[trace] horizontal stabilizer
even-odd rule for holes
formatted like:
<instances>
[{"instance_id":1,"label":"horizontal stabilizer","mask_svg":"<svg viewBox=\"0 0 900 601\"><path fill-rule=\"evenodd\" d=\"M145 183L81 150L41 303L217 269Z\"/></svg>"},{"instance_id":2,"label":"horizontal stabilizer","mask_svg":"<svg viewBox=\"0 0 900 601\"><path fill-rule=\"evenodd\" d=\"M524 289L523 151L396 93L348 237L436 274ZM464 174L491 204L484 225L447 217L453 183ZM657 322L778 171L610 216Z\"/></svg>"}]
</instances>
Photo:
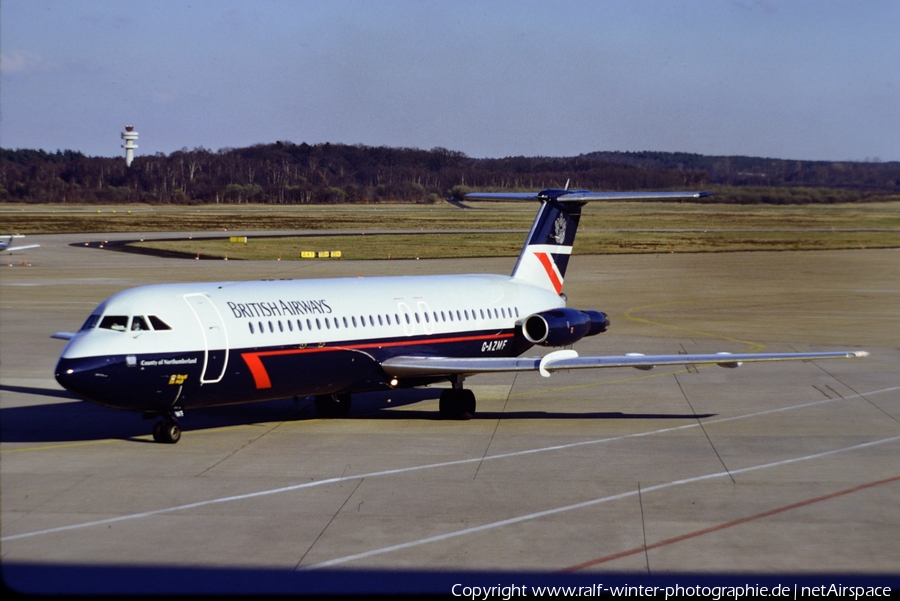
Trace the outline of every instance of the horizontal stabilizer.
<instances>
[{"instance_id":1,"label":"horizontal stabilizer","mask_svg":"<svg viewBox=\"0 0 900 601\"><path fill-rule=\"evenodd\" d=\"M564 190L546 190L541 192L523 193L493 193L477 192L466 194L464 200L471 201L514 202L544 200L553 199L560 202L617 201L636 200L664 200L695 199L710 196L711 192L687 191L659 192L593 192L581 190L568 191Z\"/></svg>"},{"instance_id":2,"label":"horizontal stabilizer","mask_svg":"<svg viewBox=\"0 0 900 601\"><path fill-rule=\"evenodd\" d=\"M381 366L389 375L398 377L457 375L471 375L482 373L533 371L548 372L575 369L626 367L645 369L659 366L695 364L715 364L730 368L742 362L766 362L796 360L811 360L868 357L867 351L840 351L836 352L791 353L649 355L631 354L616 356L572 356L569 352L562 355L551 354L546 357L516 358L491 357L477 358L428 357L400 356L385 360Z\"/></svg>"}]
</instances>

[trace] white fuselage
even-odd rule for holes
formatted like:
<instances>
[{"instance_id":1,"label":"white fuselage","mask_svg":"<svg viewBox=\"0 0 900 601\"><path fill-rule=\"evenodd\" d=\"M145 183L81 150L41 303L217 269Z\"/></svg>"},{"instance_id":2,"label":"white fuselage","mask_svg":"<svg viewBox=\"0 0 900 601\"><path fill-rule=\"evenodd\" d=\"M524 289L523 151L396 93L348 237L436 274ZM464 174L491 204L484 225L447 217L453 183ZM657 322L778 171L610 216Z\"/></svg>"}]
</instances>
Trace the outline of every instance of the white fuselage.
<instances>
[{"instance_id":1,"label":"white fuselage","mask_svg":"<svg viewBox=\"0 0 900 601\"><path fill-rule=\"evenodd\" d=\"M202 403L239 402L236 394L251 400L338 391L357 381L356 387L380 387L383 379L363 374L363 363L371 373L383 359L400 354L455 356L516 356L532 345L515 334L517 325L533 313L564 306L564 298L552 292L500 275L456 275L171 284L139 287L116 294L99 305L82 330L71 339L62 354L57 375L63 385L86 398L108 405L145 410L177 401ZM335 371L326 379L319 371Z\"/></svg>"}]
</instances>

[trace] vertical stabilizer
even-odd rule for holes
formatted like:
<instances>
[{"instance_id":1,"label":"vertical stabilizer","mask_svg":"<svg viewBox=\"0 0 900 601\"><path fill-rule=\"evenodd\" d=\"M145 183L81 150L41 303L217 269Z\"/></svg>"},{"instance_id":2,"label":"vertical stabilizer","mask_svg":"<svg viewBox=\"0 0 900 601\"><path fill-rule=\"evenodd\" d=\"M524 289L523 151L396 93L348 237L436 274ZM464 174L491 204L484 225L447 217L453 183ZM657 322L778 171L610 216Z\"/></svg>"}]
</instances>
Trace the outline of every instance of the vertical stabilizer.
<instances>
[{"instance_id":1,"label":"vertical stabilizer","mask_svg":"<svg viewBox=\"0 0 900 601\"><path fill-rule=\"evenodd\" d=\"M544 190L541 194L542 203L512 274L513 278L560 294L573 245L583 203L577 202L560 202L551 197L547 198ZM566 194L564 190L554 191Z\"/></svg>"}]
</instances>

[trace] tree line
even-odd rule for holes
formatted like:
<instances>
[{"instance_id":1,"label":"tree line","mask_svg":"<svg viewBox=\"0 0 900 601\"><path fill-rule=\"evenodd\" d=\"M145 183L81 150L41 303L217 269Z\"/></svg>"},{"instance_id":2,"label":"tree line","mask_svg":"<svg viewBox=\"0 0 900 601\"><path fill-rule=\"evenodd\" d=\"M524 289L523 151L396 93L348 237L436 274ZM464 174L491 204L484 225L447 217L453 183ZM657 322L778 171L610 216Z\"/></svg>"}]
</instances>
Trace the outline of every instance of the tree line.
<instances>
[{"instance_id":1,"label":"tree line","mask_svg":"<svg viewBox=\"0 0 900 601\"><path fill-rule=\"evenodd\" d=\"M280 142L214 151L203 148L136 157L128 169L122 157L92 157L70 150L49 153L42 150L0 149L0 202L103 204L147 203L200 204L232 204L255 203L286 204L399 202L432 203L476 189L501 191L528 190L565 186L595 190L626 190L754 186L741 192L727 188L719 199L740 202L843 202L879 198L900 192L900 162L836 163L731 157L711 157L681 153L594 153L572 157L514 157L482 160L440 147L429 150L324 143L315 145ZM762 186L768 193L751 192ZM838 189L827 193L814 188Z\"/></svg>"}]
</instances>

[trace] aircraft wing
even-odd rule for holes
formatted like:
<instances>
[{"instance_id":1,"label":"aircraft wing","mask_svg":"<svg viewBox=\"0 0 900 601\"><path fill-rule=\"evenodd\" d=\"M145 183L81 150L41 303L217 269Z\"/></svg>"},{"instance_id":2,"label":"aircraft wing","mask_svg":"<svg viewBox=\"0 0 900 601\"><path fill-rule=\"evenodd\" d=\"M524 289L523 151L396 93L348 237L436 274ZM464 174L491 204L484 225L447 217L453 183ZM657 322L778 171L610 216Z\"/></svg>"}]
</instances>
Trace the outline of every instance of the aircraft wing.
<instances>
[{"instance_id":1,"label":"aircraft wing","mask_svg":"<svg viewBox=\"0 0 900 601\"><path fill-rule=\"evenodd\" d=\"M656 366L698 364L714 364L724 367L737 367L746 362L764 362L794 360L809 360L864 357L869 354L865 351L851 351L796 353L764 353L742 354L720 353L710 354L644 355L635 353L618 356L579 356L575 350L559 350L542 357L515 358L495 357L461 358L410 356L393 357L382 362L382 368L391 376L402 377L448 375L472 375L480 373L538 371L547 378L554 371L576 369L630 367L647 370Z\"/></svg>"},{"instance_id":2,"label":"aircraft wing","mask_svg":"<svg viewBox=\"0 0 900 601\"><path fill-rule=\"evenodd\" d=\"M10 252L23 250L33 248L40 247L40 244L32 244L34 245L29 245L13 247L8 247L4 249L0 249L0 252Z\"/></svg>"},{"instance_id":3,"label":"aircraft wing","mask_svg":"<svg viewBox=\"0 0 900 601\"><path fill-rule=\"evenodd\" d=\"M49 337L56 339L69 340L75 337L76 334L71 332L56 332Z\"/></svg>"},{"instance_id":4,"label":"aircraft wing","mask_svg":"<svg viewBox=\"0 0 900 601\"><path fill-rule=\"evenodd\" d=\"M553 191L560 193L555 199L560 202L580 202L605 200L610 201L639 200L656 200L693 199L710 196L709 192L678 191L672 192L627 192ZM477 192L464 195L464 201L479 201L514 202L540 200L545 199L538 193L488 193Z\"/></svg>"}]
</instances>

